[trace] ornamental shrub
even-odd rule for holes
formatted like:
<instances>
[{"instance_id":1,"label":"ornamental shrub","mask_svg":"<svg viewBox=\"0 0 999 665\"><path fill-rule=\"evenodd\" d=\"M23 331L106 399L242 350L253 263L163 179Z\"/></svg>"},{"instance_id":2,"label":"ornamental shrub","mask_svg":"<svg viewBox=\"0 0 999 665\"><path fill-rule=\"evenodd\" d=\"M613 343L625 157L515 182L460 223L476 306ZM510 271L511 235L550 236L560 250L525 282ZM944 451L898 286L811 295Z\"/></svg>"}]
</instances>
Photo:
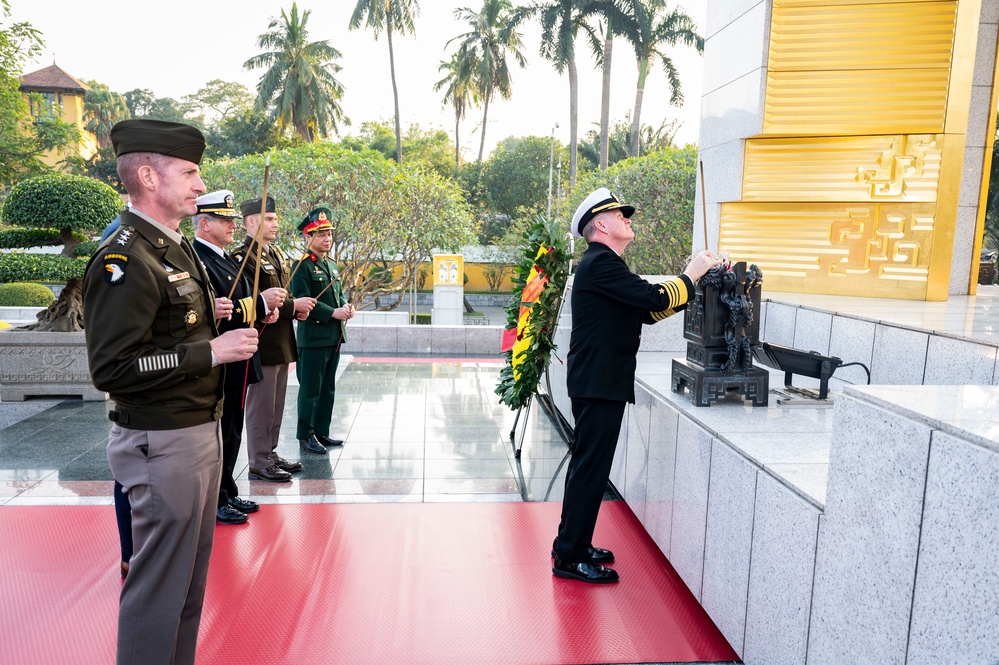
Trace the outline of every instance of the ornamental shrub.
<instances>
[{"instance_id":1,"label":"ornamental shrub","mask_svg":"<svg viewBox=\"0 0 999 665\"><path fill-rule=\"evenodd\" d=\"M66 258L61 256L45 254L0 253L0 283L36 280L34 281L64 282L72 278L82 278L87 264L87 260L78 258Z\"/></svg>"},{"instance_id":2,"label":"ornamental shrub","mask_svg":"<svg viewBox=\"0 0 999 665\"><path fill-rule=\"evenodd\" d=\"M68 174L57 173L23 180L12 188L2 207L2 218L5 224L24 227L69 229L86 232L104 228L122 209L121 198L111 187L93 178Z\"/></svg>"},{"instance_id":3,"label":"ornamental shrub","mask_svg":"<svg viewBox=\"0 0 999 665\"><path fill-rule=\"evenodd\" d=\"M55 299L53 292L47 287L41 284L21 282L0 284L0 306L17 307L48 307Z\"/></svg>"}]
</instances>

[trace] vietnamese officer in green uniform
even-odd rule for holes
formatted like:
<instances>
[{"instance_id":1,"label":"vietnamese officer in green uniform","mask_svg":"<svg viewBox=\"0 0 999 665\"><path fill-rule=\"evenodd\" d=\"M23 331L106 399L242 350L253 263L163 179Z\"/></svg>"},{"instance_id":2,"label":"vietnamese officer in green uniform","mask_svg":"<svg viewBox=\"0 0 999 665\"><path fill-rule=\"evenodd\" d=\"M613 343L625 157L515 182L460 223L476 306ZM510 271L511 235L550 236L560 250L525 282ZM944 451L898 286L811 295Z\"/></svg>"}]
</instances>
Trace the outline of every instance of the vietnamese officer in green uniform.
<instances>
[{"instance_id":1,"label":"vietnamese officer in green uniform","mask_svg":"<svg viewBox=\"0 0 999 665\"><path fill-rule=\"evenodd\" d=\"M354 308L344 297L342 284L335 263L329 256L333 243L332 236L331 211L324 206L311 211L298 226L305 236L308 254L301 259L302 267L293 267L290 289L295 299L310 297L316 301L307 318L299 321L297 331L297 347L298 351L297 376L299 381L297 437L302 448L309 452L323 455L327 454L326 446L342 445L343 441L329 437L335 393L335 377L339 361L341 344L346 341L345 322L354 316Z\"/></svg>"},{"instance_id":2,"label":"vietnamese officer in green uniform","mask_svg":"<svg viewBox=\"0 0 999 665\"><path fill-rule=\"evenodd\" d=\"M179 228L181 221L197 211L196 198L206 190L198 171L206 140L198 129L185 124L133 118L116 124L110 132L120 178L131 199L131 208L122 212L120 228L92 256L84 276L84 317L89 365L94 386L109 393L115 405L107 448L109 466L129 497L134 551L120 595L116 663L162 664L193 664L215 529L215 512L222 464L219 419L222 407L222 364L249 359L257 349L257 331L248 327L219 335L214 321L229 314L232 304L225 297L216 301L206 272Z\"/></svg>"}]
</instances>

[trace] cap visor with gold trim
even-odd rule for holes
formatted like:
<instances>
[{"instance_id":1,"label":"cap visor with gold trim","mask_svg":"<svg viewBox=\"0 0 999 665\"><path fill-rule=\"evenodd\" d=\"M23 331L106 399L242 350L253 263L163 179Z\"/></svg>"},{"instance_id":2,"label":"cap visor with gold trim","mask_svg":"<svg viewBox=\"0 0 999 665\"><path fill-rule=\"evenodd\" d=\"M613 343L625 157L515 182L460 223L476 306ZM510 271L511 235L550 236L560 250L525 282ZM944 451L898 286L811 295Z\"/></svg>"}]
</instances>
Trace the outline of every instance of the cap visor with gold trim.
<instances>
[{"instance_id":1,"label":"cap visor with gold trim","mask_svg":"<svg viewBox=\"0 0 999 665\"><path fill-rule=\"evenodd\" d=\"M196 201L197 207L197 214L208 214L218 217L228 219L236 219L242 217L234 207L234 194L229 190L219 190L219 191L208 193L198 197Z\"/></svg>"},{"instance_id":2,"label":"cap visor with gold trim","mask_svg":"<svg viewBox=\"0 0 999 665\"><path fill-rule=\"evenodd\" d=\"M318 207L309 212L298 226L299 230L306 234L310 234L319 231L333 228L331 221L332 217L332 213L330 209L325 207Z\"/></svg>"},{"instance_id":3,"label":"cap visor with gold trim","mask_svg":"<svg viewBox=\"0 0 999 665\"><path fill-rule=\"evenodd\" d=\"M574 237L582 238L582 232L586 226L596 215L606 211L620 209L625 217L629 218L637 211L635 206L624 204L606 187L600 187L584 199L573 215L571 230Z\"/></svg>"}]
</instances>

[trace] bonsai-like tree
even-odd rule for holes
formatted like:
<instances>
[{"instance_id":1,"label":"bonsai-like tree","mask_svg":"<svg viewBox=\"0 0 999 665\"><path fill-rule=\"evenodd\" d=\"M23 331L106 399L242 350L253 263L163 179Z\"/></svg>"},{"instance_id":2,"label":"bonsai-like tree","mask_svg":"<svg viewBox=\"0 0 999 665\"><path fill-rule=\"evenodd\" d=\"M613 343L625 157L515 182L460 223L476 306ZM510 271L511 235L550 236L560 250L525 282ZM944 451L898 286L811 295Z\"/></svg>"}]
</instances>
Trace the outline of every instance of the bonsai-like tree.
<instances>
[{"instance_id":1,"label":"bonsai-like tree","mask_svg":"<svg viewBox=\"0 0 999 665\"><path fill-rule=\"evenodd\" d=\"M62 276L67 279L67 285L56 302L39 316L39 322L30 327L36 330L63 331L82 330L82 294L78 277L83 271L82 260L75 258L74 248L88 240L87 234L93 234L108 224L122 208L121 198L110 186L88 177L56 173L24 180L14 186L3 204L0 216L5 224L23 228L7 230L0 234L0 246L28 247L63 244L62 257L21 254L4 255L9 260L19 259L19 266L7 266L18 274L19 279L50 279Z\"/></svg>"}]
</instances>

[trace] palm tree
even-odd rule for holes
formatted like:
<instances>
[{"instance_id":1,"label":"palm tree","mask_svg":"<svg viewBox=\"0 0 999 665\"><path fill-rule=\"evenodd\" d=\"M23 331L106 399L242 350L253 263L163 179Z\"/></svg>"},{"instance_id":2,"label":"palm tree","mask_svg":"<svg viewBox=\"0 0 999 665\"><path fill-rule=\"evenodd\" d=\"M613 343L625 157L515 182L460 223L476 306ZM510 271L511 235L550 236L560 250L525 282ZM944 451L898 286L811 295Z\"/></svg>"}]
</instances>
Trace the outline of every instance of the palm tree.
<instances>
[{"instance_id":1,"label":"palm tree","mask_svg":"<svg viewBox=\"0 0 999 665\"><path fill-rule=\"evenodd\" d=\"M359 28L364 17L366 26L372 28L377 39L382 30L386 31L390 60L390 69L394 101L396 145L396 162L402 162L401 131L401 123L398 92L396 80L393 41L393 31L403 34L414 34L414 19L419 13L419 6L416 0L358 0L349 23L351 31Z\"/></svg>"},{"instance_id":2,"label":"palm tree","mask_svg":"<svg viewBox=\"0 0 999 665\"><path fill-rule=\"evenodd\" d=\"M125 99L121 94L112 91L104 84L92 81L88 82L89 88L84 97L84 111L85 129L96 136L99 149L105 149L111 146L110 131L114 124L121 120L130 118L131 114Z\"/></svg>"},{"instance_id":3,"label":"palm tree","mask_svg":"<svg viewBox=\"0 0 999 665\"><path fill-rule=\"evenodd\" d=\"M259 36L257 42L258 47L269 50L252 57L243 64L245 69L267 68L257 86L256 109L263 112L271 107L271 117L282 130L290 127L302 139L309 142L328 136L330 130L338 132L338 121L349 123L340 104L344 89L335 76L342 69L336 62L342 54L326 40L309 43L307 25L311 11L305 10L299 15L297 4L293 2L290 13L281 10L281 15L270 20L267 32Z\"/></svg>"},{"instance_id":4,"label":"palm tree","mask_svg":"<svg viewBox=\"0 0 999 665\"><path fill-rule=\"evenodd\" d=\"M522 50L523 44L520 33L510 27L512 6L509 0L485 0L479 13L467 7L455 9L454 14L456 19L468 21L469 31L452 39L447 44L458 42L457 58L460 75L474 82L474 88L482 100L484 108L478 162L482 160L484 150L489 104L495 94L499 94L503 99L509 99L512 94L512 78L507 56L511 54L521 67L525 67L527 62Z\"/></svg>"},{"instance_id":5,"label":"palm tree","mask_svg":"<svg viewBox=\"0 0 999 665\"><path fill-rule=\"evenodd\" d=\"M695 47L699 53L703 53L704 40L696 31L694 20L679 8L669 11L665 0L625 0L629 5L628 20L622 27L622 32L631 44L635 53L638 65L638 79L635 104L632 120L631 157L639 154L639 133L643 96L650 63L654 58L658 58L664 68L670 90L670 104L678 107L683 105L683 97L678 73L673 62L664 50L665 46L674 46L678 43Z\"/></svg>"},{"instance_id":6,"label":"palm tree","mask_svg":"<svg viewBox=\"0 0 999 665\"><path fill-rule=\"evenodd\" d=\"M600 35L590 24L592 17L603 16L609 21L619 13L613 0L547 0L530 6L518 8L514 16L514 26L526 16L535 15L539 18L542 31L541 56L552 62L559 75L568 71L570 94L570 134L569 151L570 155L569 176L570 187L574 186L577 171L578 133L578 81L575 48L576 37L583 32L598 63L603 60L603 47ZM609 68L605 73L609 78Z\"/></svg>"},{"instance_id":7,"label":"palm tree","mask_svg":"<svg viewBox=\"0 0 999 665\"><path fill-rule=\"evenodd\" d=\"M439 66L439 71L446 74L444 78L434 84L434 90L438 92L446 87L444 98L444 105L450 103L455 113L455 164L460 166L460 153L459 130L460 122L465 116L468 106L478 104L478 99L474 85L469 71L463 71L458 54L454 54L450 61L442 61Z\"/></svg>"}]
</instances>

